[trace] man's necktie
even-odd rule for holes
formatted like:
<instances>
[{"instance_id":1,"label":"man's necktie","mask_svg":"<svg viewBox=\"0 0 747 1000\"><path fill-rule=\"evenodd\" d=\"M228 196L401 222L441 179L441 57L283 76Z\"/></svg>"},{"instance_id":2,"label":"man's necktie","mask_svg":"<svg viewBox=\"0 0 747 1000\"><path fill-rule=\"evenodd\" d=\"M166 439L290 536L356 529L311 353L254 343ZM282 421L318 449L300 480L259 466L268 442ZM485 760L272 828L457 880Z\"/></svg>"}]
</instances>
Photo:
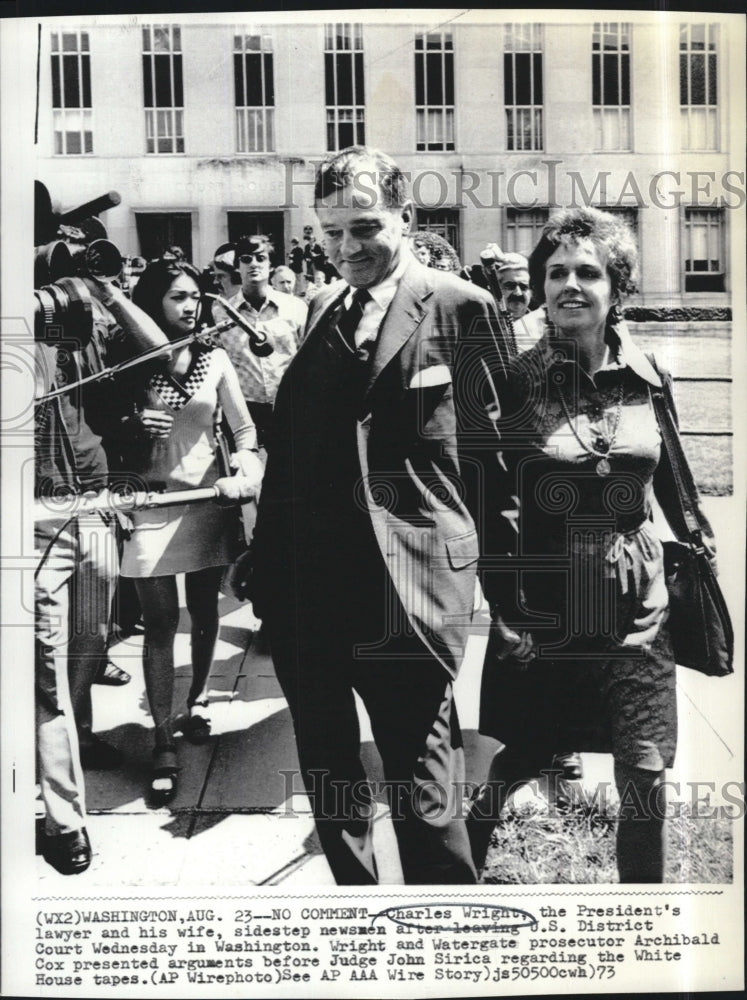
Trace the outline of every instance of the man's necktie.
<instances>
[{"instance_id":1,"label":"man's necktie","mask_svg":"<svg viewBox=\"0 0 747 1000\"><path fill-rule=\"evenodd\" d=\"M366 288L356 290L349 308L343 310L337 324L339 332L352 351L356 353L355 333L361 321L366 303L372 298Z\"/></svg>"}]
</instances>

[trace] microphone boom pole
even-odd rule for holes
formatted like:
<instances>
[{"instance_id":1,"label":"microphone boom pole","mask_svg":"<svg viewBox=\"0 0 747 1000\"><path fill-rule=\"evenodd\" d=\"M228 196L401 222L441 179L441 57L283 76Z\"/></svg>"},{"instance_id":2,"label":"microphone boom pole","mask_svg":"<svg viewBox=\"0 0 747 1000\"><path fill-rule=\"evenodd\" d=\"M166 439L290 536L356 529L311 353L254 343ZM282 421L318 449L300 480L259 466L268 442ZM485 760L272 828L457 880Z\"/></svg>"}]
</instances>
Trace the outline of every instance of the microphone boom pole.
<instances>
[{"instance_id":1,"label":"microphone boom pole","mask_svg":"<svg viewBox=\"0 0 747 1000\"><path fill-rule=\"evenodd\" d=\"M231 328L234 324L233 320L222 320L212 327L191 334L162 346L153 348L113 366L108 367L98 372L52 390L41 396L36 397L35 402L41 403L65 394L86 384L101 380L105 378L112 378L126 370L169 353L196 340L201 340L212 337Z\"/></svg>"},{"instance_id":2,"label":"microphone boom pole","mask_svg":"<svg viewBox=\"0 0 747 1000\"><path fill-rule=\"evenodd\" d=\"M165 492L149 491L143 490L125 494L111 493L107 491L96 495L74 495L66 497L42 497L34 501L34 521L42 521L62 517L76 517L95 513L116 512L128 513L132 511L185 505L192 503L218 500L221 495L221 489L215 484L211 486ZM223 500L227 505L251 503L257 497L247 497L240 500Z\"/></svg>"}]
</instances>

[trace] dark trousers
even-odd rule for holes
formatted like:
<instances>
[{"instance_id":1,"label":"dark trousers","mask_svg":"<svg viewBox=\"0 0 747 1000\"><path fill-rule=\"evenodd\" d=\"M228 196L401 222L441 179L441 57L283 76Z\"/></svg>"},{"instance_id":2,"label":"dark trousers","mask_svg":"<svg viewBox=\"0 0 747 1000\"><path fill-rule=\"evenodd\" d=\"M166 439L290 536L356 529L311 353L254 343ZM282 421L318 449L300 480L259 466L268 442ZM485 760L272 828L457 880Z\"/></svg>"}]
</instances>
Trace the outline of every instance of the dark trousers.
<instances>
[{"instance_id":1,"label":"dark trousers","mask_svg":"<svg viewBox=\"0 0 747 1000\"><path fill-rule=\"evenodd\" d=\"M398 629L385 636L375 615L366 610L383 604L352 601L350 592L332 604L318 599L304 610L301 630L289 622L294 616L267 616L266 623L276 671L292 713L303 781L309 795L320 839L337 884L377 884L378 878L372 843L372 790L360 759L360 732L354 697L357 690L368 712L375 742L382 759L386 787L405 880L409 884L470 884L477 880L461 807L464 778L464 756L451 679L417 637Z\"/></svg>"}]
</instances>

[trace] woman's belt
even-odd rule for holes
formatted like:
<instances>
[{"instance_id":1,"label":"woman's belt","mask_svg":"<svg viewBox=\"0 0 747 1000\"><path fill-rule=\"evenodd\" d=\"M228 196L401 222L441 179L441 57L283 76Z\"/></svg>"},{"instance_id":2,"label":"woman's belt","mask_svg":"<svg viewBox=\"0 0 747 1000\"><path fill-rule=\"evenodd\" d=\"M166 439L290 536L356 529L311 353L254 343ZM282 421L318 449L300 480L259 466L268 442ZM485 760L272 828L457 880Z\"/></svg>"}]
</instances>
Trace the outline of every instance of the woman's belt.
<instances>
[{"instance_id":1,"label":"woman's belt","mask_svg":"<svg viewBox=\"0 0 747 1000\"><path fill-rule=\"evenodd\" d=\"M581 557L586 561L599 561L603 569L602 576L606 579L617 578L622 595L628 592L628 569L633 563L633 551L637 547L636 536L650 522L647 517L637 527L623 531L612 529L604 530L586 529L579 526L578 532L572 534L569 545L569 555L577 557Z\"/></svg>"}]
</instances>

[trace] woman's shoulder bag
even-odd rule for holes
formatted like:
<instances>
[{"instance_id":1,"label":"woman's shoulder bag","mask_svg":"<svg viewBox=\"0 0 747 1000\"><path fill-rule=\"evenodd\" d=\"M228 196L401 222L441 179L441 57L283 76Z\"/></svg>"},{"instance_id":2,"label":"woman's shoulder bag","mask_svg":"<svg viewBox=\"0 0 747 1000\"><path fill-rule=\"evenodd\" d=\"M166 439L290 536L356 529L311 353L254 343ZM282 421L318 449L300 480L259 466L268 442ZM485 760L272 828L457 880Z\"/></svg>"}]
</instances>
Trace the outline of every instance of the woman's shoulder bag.
<instances>
[{"instance_id":1,"label":"woman's shoulder bag","mask_svg":"<svg viewBox=\"0 0 747 1000\"><path fill-rule=\"evenodd\" d=\"M649 359L662 380L663 389L654 391L652 396L662 439L663 458L667 459L674 483L674 495L662 506L677 540L663 542L665 569L670 607L669 626L676 663L712 676L727 676L733 672L734 637L730 616L704 542L702 526L707 523L700 510L700 499L678 432L668 383L658 367L652 354Z\"/></svg>"}]
</instances>

